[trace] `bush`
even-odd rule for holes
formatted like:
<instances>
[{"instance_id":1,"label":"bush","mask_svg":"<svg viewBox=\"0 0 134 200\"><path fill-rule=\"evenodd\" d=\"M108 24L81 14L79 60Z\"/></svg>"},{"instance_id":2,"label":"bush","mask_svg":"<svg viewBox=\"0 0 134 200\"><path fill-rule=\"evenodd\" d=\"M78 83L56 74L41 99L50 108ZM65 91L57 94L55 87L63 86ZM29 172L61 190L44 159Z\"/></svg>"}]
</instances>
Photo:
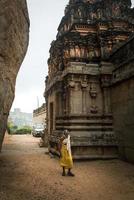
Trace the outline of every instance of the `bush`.
<instances>
[{"instance_id":1,"label":"bush","mask_svg":"<svg viewBox=\"0 0 134 200\"><path fill-rule=\"evenodd\" d=\"M8 134L15 134L17 129L18 129L18 127L13 125L9 123L7 125L7 130Z\"/></svg>"},{"instance_id":2,"label":"bush","mask_svg":"<svg viewBox=\"0 0 134 200\"><path fill-rule=\"evenodd\" d=\"M15 134L21 134L19 135L26 134L31 134L31 128L19 128L21 129L17 129Z\"/></svg>"},{"instance_id":3,"label":"bush","mask_svg":"<svg viewBox=\"0 0 134 200\"><path fill-rule=\"evenodd\" d=\"M19 127L12 125L14 124L9 123L8 122L7 127L8 134L12 134L11 135L15 134L19 135L20 133L20 135L25 134L31 134L31 129L32 131L31 127L27 126L21 127L23 128L17 128Z\"/></svg>"}]
</instances>

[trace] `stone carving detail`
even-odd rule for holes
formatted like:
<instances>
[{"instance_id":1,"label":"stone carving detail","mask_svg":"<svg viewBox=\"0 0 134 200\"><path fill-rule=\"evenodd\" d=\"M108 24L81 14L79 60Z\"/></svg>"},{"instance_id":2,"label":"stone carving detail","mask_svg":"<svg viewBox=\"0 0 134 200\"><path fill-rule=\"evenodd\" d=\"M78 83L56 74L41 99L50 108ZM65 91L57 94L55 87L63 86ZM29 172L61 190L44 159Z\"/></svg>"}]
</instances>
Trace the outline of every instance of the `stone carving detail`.
<instances>
[{"instance_id":1,"label":"stone carving detail","mask_svg":"<svg viewBox=\"0 0 134 200\"><path fill-rule=\"evenodd\" d=\"M101 80L102 87L108 87L110 85L111 81L111 75L102 75Z\"/></svg>"},{"instance_id":2,"label":"stone carving detail","mask_svg":"<svg viewBox=\"0 0 134 200\"><path fill-rule=\"evenodd\" d=\"M98 107L96 105L97 91L96 86L94 82L90 83L90 88L89 92L91 99L92 104L90 108L90 112L95 114L96 113L98 112Z\"/></svg>"},{"instance_id":3,"label":"stone carving detail","mask_svg":"<svg viewBox=\"0 0 134 200\"><path fill-rule=\"evenodd\" d=\"M96 98L97 97L97 93L96 86L92 84L90 87L90 91L89 91L91 98Z\"/></svg>"},{"instance_id":4,"label":"stone carving detail","mask_svg":"<svg viewBox=\"0 0 134 200\"><path fill-rule=\"evenodd\" d=\"M65 13L67 17L62 19L58 29L57 40L52 42L50 50L50 57L48 61L49 67L49 78L53 78L59 70L63 71L65 66L66 67L68 62L73 61L84 62L99 61L102 59L106 59L111 52L113 48L118 44L118 45L128 38L131 33L134 29L133 19L134 15L132 10L130 7L131 3L129 0L122 3L122 0L118 0L113 1L109 0L105 1L86 1L82 0L78 2L80 3L75 3L78 1L72 1L67 7ZM126 29L129 31L126 33ZM97 2L97 4L94 3Z\"/></svg>"},{"instance_id":5,"label":"stone carving detail","mask_svg":"<svg viewBox=\"0 0 134 200\"><path fill-rule=\"evenodd\" d=\"M70 86L68 87L75 88L75 82L73 81L69 81L68 85Z\"/></svg>"},{"instance_id":6,"label":"stone carving detail","mask_svg":"<svg viewBox=\"0 0 134 200\"><path fill-rule=\"evenodd\" d=\"M71 88L75 88L76 85L74 80L74 76L72 74L71 77L68 81L68 86Z\"/></svg>"},{"instance_id":7,"label":"stone carving detail","mask_svg":"<svg viewBox=\"0 0 134 200\"><path fill-rule=\"evenodd\" d=\"M85 81L86 82L81 82L81 87L83 88L87 88L88 87L88 83Z\"/></svg>"},{"instance_id":8,"label":"stone carving detail","mask_svg":"<svg viewBox=\"0 0 134 200\"><path fill-rule=\"evenodd\" d=\"M81 80L81 86L84 90L85 89L88 87L87 76L86 77L85 75L83 80Z\"/></svg>"},{"instance_id":9,"label":"stone carving detail","mask_svg":"<svg viewBox=\"0 0 134 200\"><path fill-rule=\"evenodd\" d=\"M90 112L94 114L96 114L98 111L98 107L96 105L92 105L90 108Z\"/></svg>"},{"instance_id":10,"label":"stone carving detail","mask_svg":"<svg viewBox=\"0 0 134 200\"><path fill-rule=\"evenodd\" d=\"M100 135L96 134L91 134L90 140L92 144L97 145L103 144L106 145L110 144L111 145L117 143L117 141L113 133L104 133Z\"/></svg>"}]
</instances>

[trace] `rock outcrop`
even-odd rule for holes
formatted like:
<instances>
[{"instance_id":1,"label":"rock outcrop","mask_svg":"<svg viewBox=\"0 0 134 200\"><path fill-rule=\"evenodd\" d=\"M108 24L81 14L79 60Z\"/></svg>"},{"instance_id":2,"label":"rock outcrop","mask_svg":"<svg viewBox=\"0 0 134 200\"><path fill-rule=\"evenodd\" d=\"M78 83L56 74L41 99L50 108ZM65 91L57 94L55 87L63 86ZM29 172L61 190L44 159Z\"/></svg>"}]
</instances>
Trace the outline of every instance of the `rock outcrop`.
<instances>
[{"instance_id":1,"label":"rock outcrop","mask_svg":"<svg viewBox=\"0 0 134 200\"><path fill-rule=\"evenodd\" d=\"M24 0L1 0L0 3L0 150L4 136L4 132L5 134L7 124L7 120L12 103L14 99L15 88L16 78L18 72L25 55L27 49L29 36L29 20L26 1Z\"/></svg>"}]
</instances>

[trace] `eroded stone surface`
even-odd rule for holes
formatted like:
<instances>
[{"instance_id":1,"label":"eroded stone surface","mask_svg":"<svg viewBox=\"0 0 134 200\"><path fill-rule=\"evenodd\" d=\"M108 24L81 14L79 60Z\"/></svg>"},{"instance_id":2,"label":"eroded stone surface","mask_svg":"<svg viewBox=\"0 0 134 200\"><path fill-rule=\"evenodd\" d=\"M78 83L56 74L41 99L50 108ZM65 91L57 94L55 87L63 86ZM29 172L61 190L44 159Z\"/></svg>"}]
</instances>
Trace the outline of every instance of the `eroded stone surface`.
<instances>
[{"instance_id":1,"label":"eroded stone surface","mask_svg":"<svg viewBox=\"0 0 134 200\"><path fill-rule=\"evenodd\" d=\"M23 60L27 49L28 43L29 33L28 35L29 29L29 21L26 2L25 0L12 0L14 1L6 0L1 0L0 3L0 149L4 135L6 129L7 119L9 113L14 97L15 87L16 77L19 70L21 64Z\"/></svg>"}]
</instances>

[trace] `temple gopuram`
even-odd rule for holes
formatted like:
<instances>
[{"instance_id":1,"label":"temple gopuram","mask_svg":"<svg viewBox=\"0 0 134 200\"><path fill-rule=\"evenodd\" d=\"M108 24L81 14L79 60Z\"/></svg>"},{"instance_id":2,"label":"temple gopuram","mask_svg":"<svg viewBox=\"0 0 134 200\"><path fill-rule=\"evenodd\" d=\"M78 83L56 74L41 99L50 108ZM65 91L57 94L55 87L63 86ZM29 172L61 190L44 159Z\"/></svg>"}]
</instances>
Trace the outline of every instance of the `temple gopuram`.
<instances>
[{"instance_id":1,"label":"temple gopuram","mask_svg":"<svg viewBox=\"0 0 134 200\"><path fill-rule=\"evenodd\" d=\"M114 59L110 56L129 39L134 31L134 12L131 6L131 0L70 0L69 3L65 9L65 14L60 23L56 40L51 43L50 53L50 57L48 60L49 73L46 79L46 87L44 95L46 99L47 113L47 125L49 148L51 152L57 152L57 145L61 135L65 129L69 130L71 136L72 150L74 158L79 159L110 158L114 158L118 156L118 138L114 130L114 120L111 94L113 90L112 86L113 82L113 71L115 70Z\"/></svg>"}]
</instances>

